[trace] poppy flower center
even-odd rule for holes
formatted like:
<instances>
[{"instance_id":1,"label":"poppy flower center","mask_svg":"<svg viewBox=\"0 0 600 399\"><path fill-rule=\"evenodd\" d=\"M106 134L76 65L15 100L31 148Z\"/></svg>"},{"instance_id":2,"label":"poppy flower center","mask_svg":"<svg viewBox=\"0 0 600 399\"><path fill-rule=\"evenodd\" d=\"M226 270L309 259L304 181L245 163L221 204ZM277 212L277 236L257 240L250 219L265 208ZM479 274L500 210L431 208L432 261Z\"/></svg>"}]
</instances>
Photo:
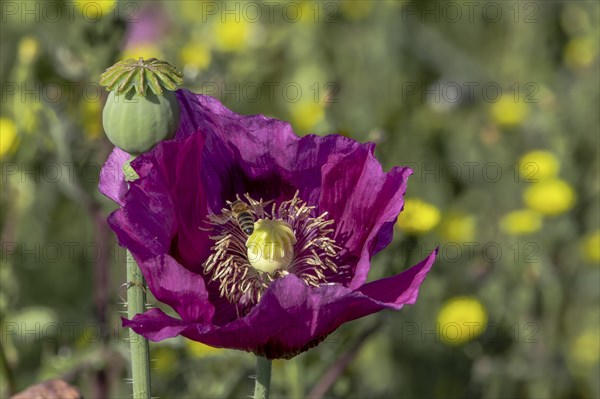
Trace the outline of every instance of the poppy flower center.
<instances>
[{"instance_id":1,"label":"poppy flower center","mask_svg":"<svg viewBox=\"0 0 600 399\"><path fill-rule=\"evenodd\" d=\"M261 219L254 223L254 230L248 239L246 244L248 259L252 267L263 272L271 273L277 270L284 270L292 263L294 252L294 245L297 241L291 226L287 223L281 220Z\"/></svg>"},{"instance_id":2,"label":"poppy flower center","mask_svg":"<svg viewBox=\"0 0 600 399\"><path fill-rule=\"evenodd\" d=\"M271 282L292 273L310 285L317 286L327 283L330 278L349 272L348 266L338 265L338 253L341 249L332 237L334 221L328 218L327 211L318 215L316 207L307 205L296 193L293 198L278 205L270 202L256 201L246 194L244 200L239 197L222 210L220 215L209 215L210 231L214 233L210 238L214 241L210 255L203 265L204 271L210 281L218 284L220 295L236 305L238 309L247 310L258 301Z\"/></svg>"}]
</instances>

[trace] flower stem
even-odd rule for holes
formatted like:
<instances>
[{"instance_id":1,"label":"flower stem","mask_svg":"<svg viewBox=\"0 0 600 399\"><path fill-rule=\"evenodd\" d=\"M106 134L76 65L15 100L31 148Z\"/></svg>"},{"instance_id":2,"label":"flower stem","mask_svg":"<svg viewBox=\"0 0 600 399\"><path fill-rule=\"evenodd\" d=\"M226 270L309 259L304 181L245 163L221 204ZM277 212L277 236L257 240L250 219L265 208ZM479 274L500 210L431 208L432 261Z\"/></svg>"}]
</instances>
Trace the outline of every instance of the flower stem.
<instances>
[{"instance_id":1,"label":"flower stem","mask_svg":"<svg viewBox=\"0 0 600 399\"><path fill-rule=\"evenodd\" d=\"M257 356L257 373L255 382L254 399L268 399L269 397L270 386L271 376L271 371L272 361L260 356Z\"/></svg>"},{"instance_id":2,"label":"flower stem","mask_svg":"<svg viewBox=\"0 0 600 399\"><path fill-rule=\"evenodd\" d=\"M133 399L146 399L151 397L150 376L149 351L149 345L147 340L130 329L129 333L132 373ZM127 308L128 318L132 319L136 314L145 312L146 293L145 290L145 280L138 266L130 252L127 250L127 278L129 286L127 292Z\"/></svg>"}]
</instances>

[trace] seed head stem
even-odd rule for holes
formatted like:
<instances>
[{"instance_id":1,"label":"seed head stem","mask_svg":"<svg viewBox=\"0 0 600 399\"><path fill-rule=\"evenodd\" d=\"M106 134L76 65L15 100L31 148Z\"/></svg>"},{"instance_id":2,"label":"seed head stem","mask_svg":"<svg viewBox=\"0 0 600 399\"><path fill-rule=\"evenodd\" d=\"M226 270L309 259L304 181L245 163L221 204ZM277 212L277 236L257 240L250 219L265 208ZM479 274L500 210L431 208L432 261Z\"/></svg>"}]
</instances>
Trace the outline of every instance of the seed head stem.
<instances>
[{"instance_id":1,"label":"seed head stem","mask_svg":"<svg viewBox=\"0 0 600 399\"><path fill-rule=\"evenodd\" d=\"M254 399L269 399L271 375L272 361L260 356L257 356L257 371L255 383Z\"/></svg>"},{"instance_id":2,"label":"seed head stem","mask_svg":"<svg viewBox=\"0 0 600 399\"><path fill-rule=\"evenodd\" d=\"M149 350L148 341L142 336L137 334L130 328L129 334L131 358L133 399L147 399L151 397ZM138 313L144 313L146 300L145 281L141 272L131 253L127 250L127 277L129 285L127 292L127 310L128 318L131 319Z\"/></svg>"}]
</instances>

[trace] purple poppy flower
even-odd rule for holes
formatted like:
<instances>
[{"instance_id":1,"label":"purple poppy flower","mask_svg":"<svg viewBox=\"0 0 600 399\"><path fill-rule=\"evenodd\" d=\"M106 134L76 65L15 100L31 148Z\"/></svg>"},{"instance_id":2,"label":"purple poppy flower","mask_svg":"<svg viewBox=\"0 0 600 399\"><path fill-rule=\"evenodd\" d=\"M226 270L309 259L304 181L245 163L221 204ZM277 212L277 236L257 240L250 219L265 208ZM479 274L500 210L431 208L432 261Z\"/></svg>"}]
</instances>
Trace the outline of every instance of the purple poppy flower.
<instances>
[{"instance_id":1,"label":"purple poppy flower","mask_svg":"<svg viewBox=\"0 0 600 399\"><path fill-rule=\"evenodd\" d=\"M156 307L122 323L154 342L179 335L216 347L240 349L270 358L290 358L316 345L343 323L386 309L397 309L416 301L419 288L435 259L436 251L418 264L400 274L365 284L372 257L391 242L395 220L403 207L403 197L411 169L396 167L385 173L373 154L374 144L362 144L339 135L297 137L287 123L260 115L246 116L234 113L212 98L180 89L177 94L181 110L181 122L176 136L135 159L131 164L141 178L126 185L120 168L129 155L115 148L101 172L100 190L122 206L108 218L120 244L130 250L140 267L151 291L157 299L173 308L180 318L171 317Z\"/></svg>"}]
</instances>

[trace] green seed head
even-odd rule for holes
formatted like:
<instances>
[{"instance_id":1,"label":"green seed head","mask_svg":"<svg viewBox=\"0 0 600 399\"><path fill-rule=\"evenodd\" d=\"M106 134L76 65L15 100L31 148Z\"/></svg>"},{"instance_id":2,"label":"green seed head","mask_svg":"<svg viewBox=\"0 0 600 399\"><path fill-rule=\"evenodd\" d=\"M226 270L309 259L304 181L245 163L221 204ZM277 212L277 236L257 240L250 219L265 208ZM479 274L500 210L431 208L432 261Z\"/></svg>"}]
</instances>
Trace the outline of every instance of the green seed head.
<instances>
[{"instance_id":1,"label":"green seed head","mask_svg":"<svg viewBox=\"0 0 600 399\"><path fill-rule=\"evenodd\" d=\"M103 127L110 141L119 148L133 155L137 155L149 150L161 141L173 138L179 123L179 105L174 92L182 81L183 75L167 62L152 58L145 61L141 58L137 61L133 59L122 61L109 68L101 77L100 84L107 87L111 91L109 95L103 111Z\"/></svg>"},{"instance_id":2,"label":"green seed head","mask_svg":"<svg viewBox=\"0 0 600 399\"><path fill-rule=\"evenodd\" d=\"M109 139L114 145L131 154L138 155L149 150L161 141L173 138L179 123L179 105L174 92L164 92L162 96L152 93L142 96L131 90L128 94L117 95L115 91L110 93L103 111L103 123L104 129Z\"/></svg>"}]
</instances>

